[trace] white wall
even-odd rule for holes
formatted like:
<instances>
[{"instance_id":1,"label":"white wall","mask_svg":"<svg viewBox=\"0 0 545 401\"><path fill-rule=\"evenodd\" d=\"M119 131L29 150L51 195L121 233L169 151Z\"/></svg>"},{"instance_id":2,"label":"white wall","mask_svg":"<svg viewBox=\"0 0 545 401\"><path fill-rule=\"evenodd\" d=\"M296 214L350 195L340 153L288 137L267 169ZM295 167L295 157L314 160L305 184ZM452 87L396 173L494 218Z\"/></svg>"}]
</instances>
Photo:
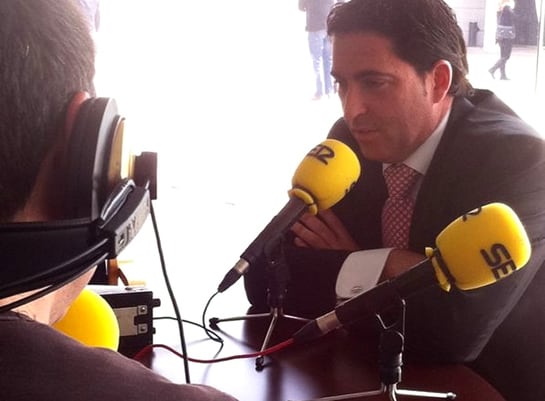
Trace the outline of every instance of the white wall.
<instances>
[{"instance_id":1,"label":"white wall","mask_svg":"<svg viewBox=\"0 0 545 401\"><path fill-rule=\"evenodd\" d=\"M492 25L492 29L495 29L495 23L489 24L489 20L487 17L487 3L494 4L494 10L495 8L496 0L446 0L447 4L455 10L459 24L464 34L467 44L469 41L469 26L470 22L477 22L478 26L480 30L477 34L476 39L476 46L481 47L485 44L485 37L491 36L487 34L491 24ZM485 29L487 31L485 35Z\"/></svg>"}]
</instances>

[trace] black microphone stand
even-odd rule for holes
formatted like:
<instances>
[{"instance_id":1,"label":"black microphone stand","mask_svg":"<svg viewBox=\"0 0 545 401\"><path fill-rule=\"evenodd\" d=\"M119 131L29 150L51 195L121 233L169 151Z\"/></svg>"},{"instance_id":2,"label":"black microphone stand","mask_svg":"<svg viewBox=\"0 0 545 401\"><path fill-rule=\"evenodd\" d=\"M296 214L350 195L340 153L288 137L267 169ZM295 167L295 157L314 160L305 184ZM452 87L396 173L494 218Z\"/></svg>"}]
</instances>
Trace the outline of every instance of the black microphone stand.
<instances>
[{"instance_id":1,"label":"black microphone stand","mask_svg":"<svg viewBox=\"0 0 545 401\"><path fill-rule=\"evenodd\" d=\"M257 319L264 318L271 318L269 326L260 350L262 352L267 349L273 332L280 317L291 319L308 323L309 319L291 315L284 314L283 309L283 304L287 291L287 284L289 280L289 269L284 256L283 239L281 235L278 239L269 242L264 248L264 252L267 262L266 275L267 273L267 300L270 311L267 313L260 313L234 317L221 319L214 317L209 319L211 329L218 329L218 323L222 322ZM260 356L256 358L256 370L261 371L264 367L264 357Z\"/></svg>"},{"instance_id":2,"label":"black microphone stand","mask_svg":"<svg viewBox=\"0 0 545 401\"><path fill-rule=\"evenodd\" d=\"M404 346L405 308L405 301L401 299L399 308L400 310L400 317L388 326L380 315L376 314L382 329L379 346L379 372L381 383L379 389L363 392L326 397L308 400L305 401L336 401L375 396L383 394L388 394L390 401L397 401L397 395L408 396L413 396L444 399L451 400L456 398L456 394L450 392L444 393L403 389L397 387L402 375L402 354Z\"/></svg>"}]
</instances>

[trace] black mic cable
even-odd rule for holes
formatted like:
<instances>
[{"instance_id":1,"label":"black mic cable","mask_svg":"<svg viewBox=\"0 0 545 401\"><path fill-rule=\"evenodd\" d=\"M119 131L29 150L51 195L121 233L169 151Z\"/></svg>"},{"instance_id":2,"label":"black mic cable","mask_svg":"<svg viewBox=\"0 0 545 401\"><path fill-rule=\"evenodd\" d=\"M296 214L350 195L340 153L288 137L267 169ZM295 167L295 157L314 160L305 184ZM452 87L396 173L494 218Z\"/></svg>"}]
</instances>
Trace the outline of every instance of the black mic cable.
<instances>
[{"instance_id":1,"label":"black mic cable","mask_svg":"<svg viewBox=\"0 0 545 401\"><path fill-rule=\"evenodd\" d=\"M183 355L188 355L184 331L183 326L183 322L175 296L171 286L169 277L167 272L165 259L164 256L156 218L153 206L153 202L150 202L150 213L152 220L160 260L161 268L167 289L174 311L178 327L180 339L181 347ZM187 358L183 359L185 374L185 379L187 384L191 384L190 378L189 367Z\"/></svg>"}]
</instances>

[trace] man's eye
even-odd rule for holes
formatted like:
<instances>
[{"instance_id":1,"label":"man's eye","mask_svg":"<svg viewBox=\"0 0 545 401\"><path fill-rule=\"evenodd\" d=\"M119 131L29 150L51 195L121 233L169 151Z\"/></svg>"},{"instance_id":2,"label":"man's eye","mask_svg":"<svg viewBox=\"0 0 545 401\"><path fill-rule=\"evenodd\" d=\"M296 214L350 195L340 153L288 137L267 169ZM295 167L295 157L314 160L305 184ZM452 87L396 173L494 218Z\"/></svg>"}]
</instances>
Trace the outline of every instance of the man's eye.
<instances>
[{"instance_id":1,"label":"man's eye","mask_svg":"<svg viewBox=\"0 0 545 401\"><path fill-rule=\"evenodd\" d=\"M362 81L362 85L366 88L371 89L377 89L382 87L386 85L388 81L381 79L365 79Z\"/></svg>"}]
</instances>

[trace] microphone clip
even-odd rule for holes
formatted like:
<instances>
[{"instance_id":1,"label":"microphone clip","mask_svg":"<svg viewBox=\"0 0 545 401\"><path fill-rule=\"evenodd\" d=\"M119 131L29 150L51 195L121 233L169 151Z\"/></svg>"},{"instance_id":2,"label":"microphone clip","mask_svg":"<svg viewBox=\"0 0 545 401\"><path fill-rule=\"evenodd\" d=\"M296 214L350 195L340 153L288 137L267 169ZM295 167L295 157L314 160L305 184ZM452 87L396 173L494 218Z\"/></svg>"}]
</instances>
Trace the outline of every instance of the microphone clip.
<instances>
[{"instance_id":1,"label":"microphone clip","mask_svg":"<svg viewBox=\"0 0 545 401\"><path fill-rule=\"evenodd\" d=\"M269 318L270 322L261 347L260 352L266 351L272 335L278 321L282 317L288 319L307 323L308 319L297 316L285 314L283 310L283 304L287 291L287 287L290 275L288 263L285 259L284 244L285 239L282 235L264 245L264 255L267 262L266 270L267 286L267 301L269 308L269 313L257 313L241 316L221 319L214 317L209 320L211 328L215 329L219 329L218 323L222 322L240 320L249 320L265 318ZM255 363L257 371L262 371L265 366L264 356L262 355L257 357Z\"/></svg>"},{"instance_id":2,"label":"microphone clip","mask_svg":"<svg viewBox=\"0 0 545 401\"><path fill-rule=\"evenodd\" d=\"M402 377L402 373L404 342L405 318L406 314L406 304L404 300L400 298L399 304L396 308L397 314L397 318L391 324L387 324L384 318L379 314L375 315L380 324L381 328L379 347L379 372L382 383L387 387L401 382Z\"/></svg>"},{"instance_id":3,"label":"microphone clip","mask_svg":"<svg viewBox=\"0 0 545 401\"><path fill-rule=\"evenodd\" d=\"M375 315L379 322L381 331L379 347L379 371L381 382L380 388L374 390L307 400L305 401L337 401L378 396L384 394L388 394L390 400L397 400L397 395L414 396L425 398L435 398L451 400L456 398L456 394L452 392L445 393L404 389L397 388L398 383L401 381L402 373L404 342L405 318L406 304L404 298L398 298L400 304L385 311L382 315L378 313Z\"/></svg>"}]
</instances>

